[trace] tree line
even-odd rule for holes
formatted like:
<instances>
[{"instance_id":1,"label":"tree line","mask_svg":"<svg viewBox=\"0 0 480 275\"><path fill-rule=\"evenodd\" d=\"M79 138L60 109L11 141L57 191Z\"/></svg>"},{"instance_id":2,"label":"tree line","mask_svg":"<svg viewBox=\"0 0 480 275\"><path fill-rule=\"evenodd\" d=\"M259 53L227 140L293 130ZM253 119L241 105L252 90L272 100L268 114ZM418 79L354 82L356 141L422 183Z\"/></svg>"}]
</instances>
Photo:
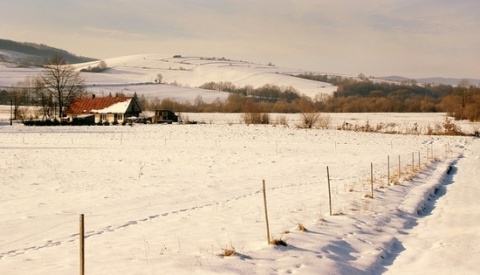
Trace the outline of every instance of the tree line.
<instances>
[{"instance_id":1,"label":"tree line","mask_svg":"<svg viewBox=\"0 0 480 275\"><path fill-rule=\"evenodd\" d=\"M414 81L407 81L399 83L377 82L367 78L361 78L357 79L347 78L340 79L335 76L334 81L338 87L336 92L331 96L320 102L319 110L327 112L445 112L457 119L466 119L477 122L480 118L480 87L472 85L466 80L460 81L457 86L431 84L419 85Z\"/></svg>"},{"instance_id":2,"label":"tree line","mask_svg":"<svg viewBox=\"0 0 480 275\"><path fill-rule=\"evenodd\" d=\"M227 112L248 112L252 110L260 112L292 113L307 112L445 112L457 119L466 119L477 122L480 118L480 88L473 85L463 79L457 86L428 84L419 86L415 81L405 81L400 83L376 82L362 76L357 79L337 76L306 74L296 76L312 80L330 83L337 86L337 90L330 96L320 94L312 98L300 95L298 91L291 87L286 88L273 85L265 85L255 89L251 86L237 87L229 82L209 82L200 86L201 88L229 92L233 94L223 103L218 102L208 105L197 99L194 103L188 102L181 107L195 111L201 111L205 109Z\"/></svg>"}]
</instances>

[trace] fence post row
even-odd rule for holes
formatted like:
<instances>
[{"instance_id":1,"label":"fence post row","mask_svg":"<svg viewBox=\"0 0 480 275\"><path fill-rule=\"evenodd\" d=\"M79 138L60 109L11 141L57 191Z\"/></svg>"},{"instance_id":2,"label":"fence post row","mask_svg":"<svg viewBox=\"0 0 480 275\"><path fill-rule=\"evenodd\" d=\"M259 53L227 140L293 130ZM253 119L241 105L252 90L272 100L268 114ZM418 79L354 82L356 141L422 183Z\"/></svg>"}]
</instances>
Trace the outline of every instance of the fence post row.
<instances>
[{"instance_id":1,"label":"fence post row","mask_svg":"<svg viewBox=\"0 0 480 275\"><path fill-rule=\"evenodd\" d=\"M85 245L84 214L80 214L79 231L79 237L80 245L79 243L80 265L80 275L85 275ZM262 183L265 217L266 223L267 237L268 245L271 242L268 215L266 194L265 179ZM327 173L328 192L329 198L329 211L331 217L332 215L332 209L331 188L329 170L329 166L326 167ZM371 184L371 198L374 198L374 192L373 163L371 163L371 176L370 180ZM390 156L387 156L387 168L388 172L387 177L387 184L391 183L390 182ZM398 176L400 181L401 171L401 158L399 154L398 159ZM418 151L418 166L420 171L421 160L420 151ZM414 153L412 153L412 168L414 171ZM428 162L428 157L429 149L427 146L427 164ZM431 150L433 158L433 145Z\"/></svg>"}]
</instances>

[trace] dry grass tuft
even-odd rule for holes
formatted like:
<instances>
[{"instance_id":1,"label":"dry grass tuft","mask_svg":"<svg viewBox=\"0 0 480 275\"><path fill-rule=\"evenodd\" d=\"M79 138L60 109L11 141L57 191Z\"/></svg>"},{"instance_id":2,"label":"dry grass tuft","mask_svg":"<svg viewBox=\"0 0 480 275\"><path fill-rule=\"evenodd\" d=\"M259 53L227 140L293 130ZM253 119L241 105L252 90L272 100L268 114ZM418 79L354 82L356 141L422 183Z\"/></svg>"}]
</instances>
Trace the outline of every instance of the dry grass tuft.
<instances>
[{"instance_id":1,"label":"dry grass tuft","mask_svg":"<svg viewBox=\"0 0 480 275\"><path fill-rule=\"evenodd\" d=\"M400 183L400 178L398 176L397 174L397 176L393 176L390 180L390 185L396 185Z\"/></svg>"},{"instance_id":2,"label":"dry grass tuft","mask_svg":"<svg viewBox=\"0 0 480 275\"><path fill-rule=\"evenodd\" d=\"M224 257L225 255L226 257L235 255L235 249L231 248L232 249L224 249L223 253Z\"/></svg>"},{"instance_id":3,"label":"dry grass tuft","mask_svg":"<svg viewBox=\"0 0 480 275\"><path fill-rule=\"evenodd\" d=\"M326 220L324 214L321 212L319 212L318 215L318 222L325 222Z\"/></svg>"},{"instance_id":4,"label":"dry grass tuft","mask_svg":"<svg viewBox=\"0 0 480 275\"><path fill-rule=\"evenodd\" d=\"M283 246L287 246L287 244L284 240L280 239L272 239L270 242L270 244L278 246L280 245Z\"/></svg>"},{"instance_id":5,"label":"dry grass tuft","mask_svg":"<svg viewBox=\"0 0 480 275\"><path fill-rule=\"evenodd\" d=\"M278 115L276 119L275 124L281 125L287 127L289 127L288 120L286 116L284 115Z\"/></svg>"},{"instance_id":6,"label":"dry grass tuft","mask_svg":"<svg viewBox=\"0 0 480 275\"><path fill-rule=\"evenodd\" d=\"M236 251L234 247L228 247L226 248L222 248L222 253L220 253L220 256L224 257L228 257L233 256L236 254Z\"/></svg>"},{"instance_id":7,"label":"dry grass tuft","mask_svg":"<svg viewBox=\"0 0 480 275\"><path fill-rule=\"evenodd\" d=\"M302 225L304 224L299 223L297 226L297 230L300 231L305 232L309 231Z\"/></svg>"}]
</instances>

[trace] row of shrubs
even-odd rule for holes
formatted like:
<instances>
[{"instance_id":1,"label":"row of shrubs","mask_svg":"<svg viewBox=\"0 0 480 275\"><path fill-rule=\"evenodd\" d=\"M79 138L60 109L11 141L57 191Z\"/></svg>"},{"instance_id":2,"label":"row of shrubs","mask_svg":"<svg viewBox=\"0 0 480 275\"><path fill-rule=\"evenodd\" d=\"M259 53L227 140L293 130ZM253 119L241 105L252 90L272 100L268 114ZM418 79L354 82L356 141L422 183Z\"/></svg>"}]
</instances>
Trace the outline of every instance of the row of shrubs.
<instances>
[{"instance_id":1,"label":"row of shrubs","mask_svg":"<svg viewBox=\"0 0 480 275\"><path fill-rule=\"evenodd\" d=\"M56 119L52 120L27 120L23 121L23 124L26 126L55 126L66 125L70 125L70 123L64 121L60 121Z\"/></svg>"},{"instance_id":2,"label":"row of shrubs","mask_svg":"<svg viewBox=\"0 0 480 275\"><path fill-rule=\"evenodd\" d=\"M399 129L399 125L395 123L380 123L373 125L368 121L362 125L352 124L345 121L341 126L333 127L332 128L330 116L321 114L322 113L312 113L301 113L301 117L299 123L295 125L296 128L307 129L313 128L322 129L332 129L348 131L394 134L410 134L419 135L423 134L430 135L469 136L467 135L480 136L480 132L478 128L473 129L473 133L467 133L454 123L453 118L445 117L445 120L441 123L435 123L433 126L429 125L420 127L419 123L415 123L407 128ZM276 120L272 121L269 113L244 113L241 118L244 124L269 124L282 125L288 127L289 124L285 116L277 116Z\"/></svg>"},{"instance_id":3,"label":"row of shrubs","mask_svg":"<svg viewBox=\"0 0 480 275\"><path fill-rule=\"evenodd\" d=\"M80 120L75 120L75 118L72 122L66 121L61 121L57 119L52 119L54 120L27 120L22 122L26 126L95 126L93 125L99 126L120 125L120 123L116 121L112 123L111 123L107 121L95 123L90 122L92 121ZM121 125L126 125L128 124L125 120Z\"/></svg>"},{"instance_id":4,"label":"row of shrubs","mask_svg":"<svg viewBox=\"0 0 480 275\"><path fill-rule=\"evenodd\" d=\"M363 125L356 125L345 122L340 126L335 127L338 130L342 130L360 132L370 132L396 134L410 134L445 135L464 136L469 135L464 132L455 124L451 118L446 117L443 123L437 123L432 128L429 124L426 128L419 127L418 123L414 123L410 128L399 131L396 123L379 123L375 125L371 125L368 121ZM301 129L314 128L327 129L331 128L331 120L329 116L318 113L302 113L300 123L294 126ZM93 123L87 120L80 120L74 119L72 122L55 120L30 120L24 121L24 125L29 126L51 126L72 125L79 126L83 125L90 126L95 125L99 126L120 125L117 121L111 123L108 121L101 121L97 123ZM288 126L288 122L285 116L278 116L276 120L272 121L269 113L255 113L244 113L241 120L246 124L272 124ZM183 124L197 124L197 121L191 121L187 118L182 119ZM480 135L478 129L475 129L473 135L478 137ZM147 123L147 120L139 120L135 123ZM121 125L133 125L124 121Z\"/></svg>"}]
</instances>

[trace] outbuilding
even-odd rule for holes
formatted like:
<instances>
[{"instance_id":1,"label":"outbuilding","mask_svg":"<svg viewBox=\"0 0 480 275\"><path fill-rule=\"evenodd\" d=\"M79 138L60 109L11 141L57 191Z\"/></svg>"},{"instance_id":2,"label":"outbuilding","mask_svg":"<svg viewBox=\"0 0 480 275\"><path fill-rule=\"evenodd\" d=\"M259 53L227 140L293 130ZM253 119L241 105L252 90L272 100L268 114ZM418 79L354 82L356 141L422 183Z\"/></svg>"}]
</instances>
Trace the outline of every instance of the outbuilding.
<instances>
[{"instance_id":1,"label":"outbuilding","mask_svg":"<svg viewBox=\"0 0 480 275\"><path fill-rule=\"evenodd\" d=\"M178 122L178 115L177 115L173 112L169 110L163 109L159 110L155 110L155 114L152 119L152 123L169 123Z\"/></svg>"}]
</instances>

